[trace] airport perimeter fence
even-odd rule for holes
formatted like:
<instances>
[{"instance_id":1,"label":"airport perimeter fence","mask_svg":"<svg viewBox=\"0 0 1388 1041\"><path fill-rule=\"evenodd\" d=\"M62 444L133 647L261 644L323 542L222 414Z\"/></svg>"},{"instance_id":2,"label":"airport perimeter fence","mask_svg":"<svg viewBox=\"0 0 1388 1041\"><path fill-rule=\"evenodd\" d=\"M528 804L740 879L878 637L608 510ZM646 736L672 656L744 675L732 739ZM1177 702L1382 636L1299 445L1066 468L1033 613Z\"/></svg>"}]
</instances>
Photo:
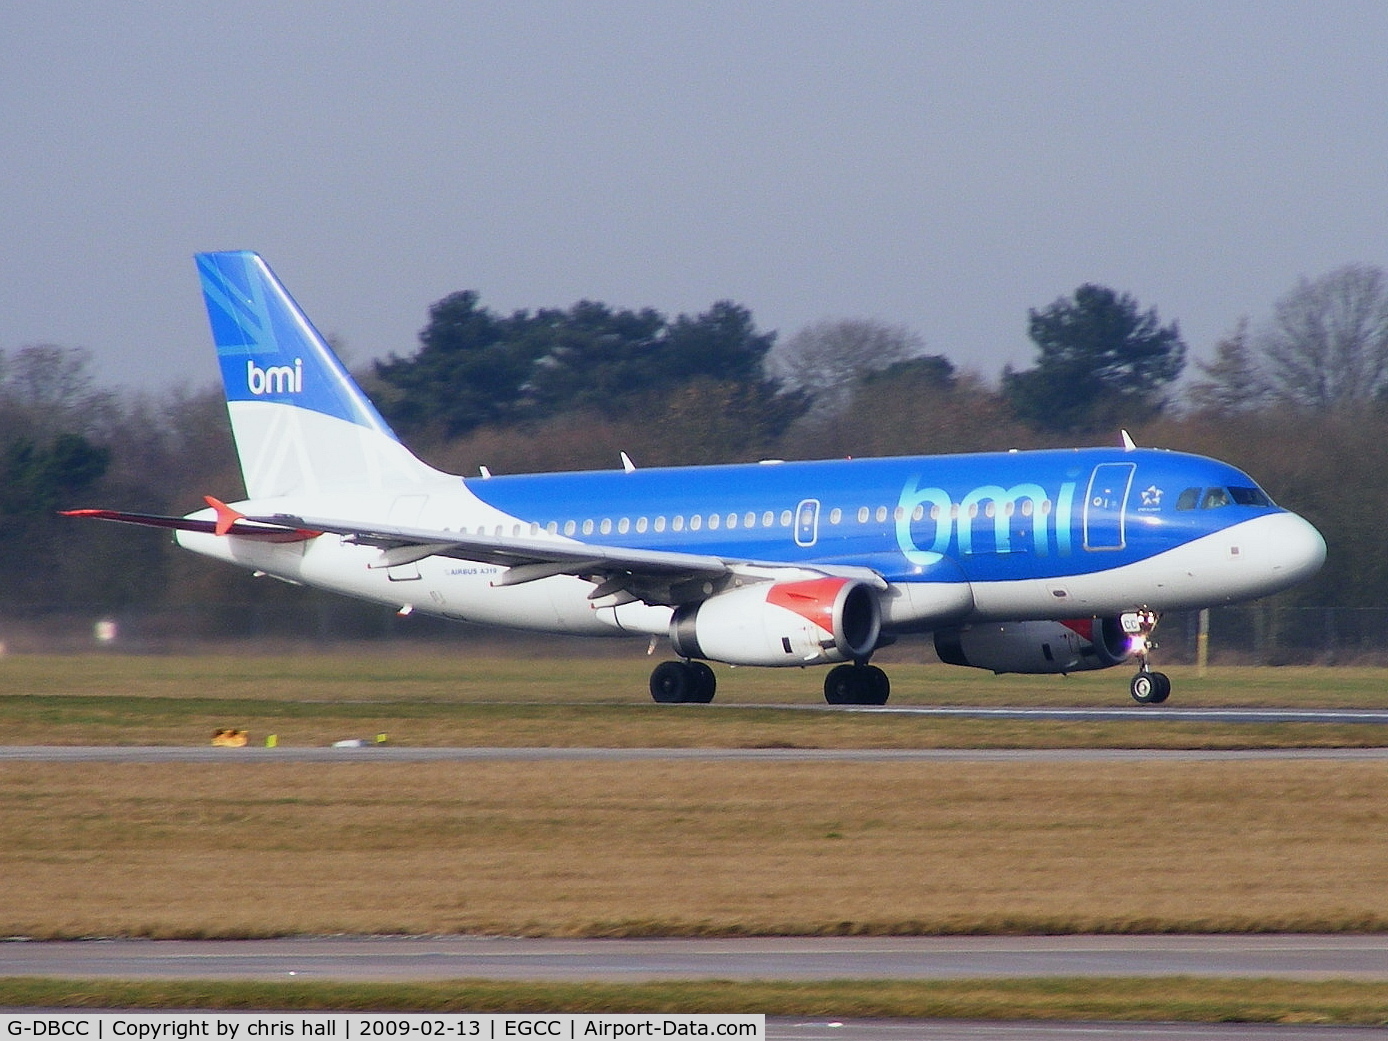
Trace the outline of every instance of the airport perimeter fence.
<instances>
[{"instance_id":1,"label":"airport perimeter fence","mask_svg":"<svg viewBox=\"0 0 1388 1041\"><path fill-rule=\"evenodd\" d=\"M508 631L415 614L404 617L384 607L325 595L311 594L302 602L207 603L155 610L133 609L98 615L70 611L0 608L0 653L79 653L99 650L113 653L162 654L225 650L241 653L307 652L350 644L384 648L411 643L430 643L440 652L565 656L630 655L635 644L629 639L595 640ZM1388 665L1388 609L1288 607L1271 602L1212 609L1209 624L1209 660L1216 664L1267 664ZM1193 663L1197 657L1199 622L1197 611L1165 614L1155 633L1158 662L1165 664ZM928 638L905 638L885 653L894 661L934 661L933 644Z\"/></svg>"}]
</instances>

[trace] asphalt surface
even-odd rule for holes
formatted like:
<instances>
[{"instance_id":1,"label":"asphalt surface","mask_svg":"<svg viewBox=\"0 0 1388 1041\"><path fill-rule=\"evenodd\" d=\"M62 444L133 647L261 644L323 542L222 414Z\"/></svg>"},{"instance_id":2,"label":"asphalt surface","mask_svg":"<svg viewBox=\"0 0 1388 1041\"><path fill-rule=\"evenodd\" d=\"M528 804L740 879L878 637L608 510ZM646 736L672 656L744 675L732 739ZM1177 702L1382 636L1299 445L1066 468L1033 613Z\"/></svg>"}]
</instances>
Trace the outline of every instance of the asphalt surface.
<instances>
[{"instance_id":1,"label":"asphalt surface","mask_svg":"<svg viewBox=\"0 0 1388 1041\"><path fill-rule=\"evenodd\" d=\"M1310 709L1237 707L1223 708L1138 705L1134 704L1122 707L1041 707L1037 708L953 706L947 707L919 706L897 706L836 708L840 711L871 712L890 714L966 718L993 718L1015 720L1107 721L1155 720L1253 724L1264 723L1337 723L1388 724L1388 709ZM823 711L836 710L826 705L786 705L777 708Z\"/></svg>"},{"instance_id":2,"label":"asphalt surface","mask_svg":"<svg viewBox=\"0 0 1388 1041\"><path fill-rule=\"evenodd\" d=\"M709 939L681 940L569 940L471 937L286 939L241 941L160 941L0 942L0 975L132 979L238 979L376 981L444 980L471 977L520 980L778 979L811 980L855 978L945 979L1044 976L1256 976L1314 980L1328 977L1388 980L1388 936L1193 936ZM1133 1039L1220 1041L1362 1041L1385 1036L1381 1030L1311 1025L938 1021L768 1017L767 1036L778 1041L1110 1041Z\"/></svg>"},{"instance_id":3,"label":"asphalt surface","mask_svg":"<svg viewBox=\"0 0 1388 1041\"><path fill-rule=\"evenodd\" d=\"M1125 976L1275 977L1293 979L1352 978L1388 981L1388 935L1231 935L1227 936L1156 936L630 939L597 940L476 937L349 937L222 941L111 940L66 942L0 941L0 976L39 976L174 979L442 980L464 978L566 981L596 980L629 982L664 979L788 980L1018 978L1044 976L1114 977Z\"/></svg>"}]
</instances>

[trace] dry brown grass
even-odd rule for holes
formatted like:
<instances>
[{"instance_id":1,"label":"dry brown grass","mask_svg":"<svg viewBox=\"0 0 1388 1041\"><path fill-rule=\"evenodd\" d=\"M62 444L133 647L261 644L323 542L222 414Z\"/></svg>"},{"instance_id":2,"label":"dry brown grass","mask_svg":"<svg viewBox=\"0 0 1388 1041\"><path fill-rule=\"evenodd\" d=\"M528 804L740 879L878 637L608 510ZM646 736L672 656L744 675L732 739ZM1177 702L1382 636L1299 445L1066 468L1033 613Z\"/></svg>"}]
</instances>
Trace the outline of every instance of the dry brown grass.
<instances>
[{"instance_id":1,"label":"dry brown grass","mask_svg":"<svg viewBox=\"0 0 1388 1041\"><path fill-rule=\"evenodd\" d=\"M475 931L542 934L1346 929L1388 927L1388 863L1381 840L1388 820L1388 764L1308 762L1111 764L489 763L422 765L2 765L0 774L0 933L46 937L89 935L228 936L290 933Z\"/></svg>"}]
</instances>

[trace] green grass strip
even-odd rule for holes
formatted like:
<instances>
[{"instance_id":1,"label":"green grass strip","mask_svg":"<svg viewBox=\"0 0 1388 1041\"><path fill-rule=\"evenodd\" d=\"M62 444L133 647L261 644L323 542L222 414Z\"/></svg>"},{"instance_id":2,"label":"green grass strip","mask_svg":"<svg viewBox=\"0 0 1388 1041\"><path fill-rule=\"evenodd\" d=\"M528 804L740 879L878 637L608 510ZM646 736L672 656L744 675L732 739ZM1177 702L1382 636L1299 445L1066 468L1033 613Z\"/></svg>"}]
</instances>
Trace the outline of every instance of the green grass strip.
<instances>
[{"instance_id":1,"label":"green grass strip","mask_svg":"<svg viewBox=\"0 0 1388 1041\"><path fill-rule=\"evenodd\" d=\"M1388 981L1165 978L1052 978L993 980L767 982L689 981L630 984L466 980L433 983L317 982L126 981L14 978L0 979L0 1008L64 1008L415 1012L623 1012L762 1013L775 1016L846 1018L876 1017L1015 1020L1077 1020L1388 1025Z\"/></svg>"}]
</instances>

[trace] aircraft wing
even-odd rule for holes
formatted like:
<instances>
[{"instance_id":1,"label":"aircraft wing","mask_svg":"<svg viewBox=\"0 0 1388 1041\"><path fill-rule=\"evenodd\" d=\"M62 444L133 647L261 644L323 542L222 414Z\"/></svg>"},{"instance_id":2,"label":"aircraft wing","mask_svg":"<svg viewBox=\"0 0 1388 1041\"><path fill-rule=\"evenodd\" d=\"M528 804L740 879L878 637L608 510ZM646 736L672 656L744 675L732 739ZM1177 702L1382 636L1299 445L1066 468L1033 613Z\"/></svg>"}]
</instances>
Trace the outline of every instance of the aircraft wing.
<instances>
[{"instance_id":1,"label":"aircraft wing","mask_svg":"<svg viewBox=\"0 0 1388 1041\"><path fill-rule=\"evenodd\" d=\"M63 511L64 515L275 542L303 542L331 532L351 543L378 548L381 555L367 567L388 568L414 563L434 555L506 567L491 583L498 588L563 575L571 575L596 583L588 598L604 608L639 601L650 604L672 606L703 599L725 589L737 579L774 582L791 572L802 578L806 573L858 578L884 590L888 584L872 569L727 558L682 552L587 544L570 540L480 535L278 514L251 518L209 496L208 503L217 511L216 519L165 516L98 509Z\"/></svg>"},{"instance_id":2,"label":"aircraft wing","mask_svg":"<svg viewBox=\"0 0 1388 1041\"><path fill-rule=\"evenodd\" d=\"M311 530L338 534L353 543L380 548L381 556L369 567L384 568L413 563L434 555L507 567L491 584L498 588L561 575L572 575L597 583L589 598L603 607L638 601L669 606L702 599L722 590L735 576L767 581L789 572L844 575L849 572L883 589L887 583L870 569L787 565L783 562L764 562L671 551L596 545L566 540L480 535L282 515L246 519L295 531Z\"/></svg>"}]
</instances>

